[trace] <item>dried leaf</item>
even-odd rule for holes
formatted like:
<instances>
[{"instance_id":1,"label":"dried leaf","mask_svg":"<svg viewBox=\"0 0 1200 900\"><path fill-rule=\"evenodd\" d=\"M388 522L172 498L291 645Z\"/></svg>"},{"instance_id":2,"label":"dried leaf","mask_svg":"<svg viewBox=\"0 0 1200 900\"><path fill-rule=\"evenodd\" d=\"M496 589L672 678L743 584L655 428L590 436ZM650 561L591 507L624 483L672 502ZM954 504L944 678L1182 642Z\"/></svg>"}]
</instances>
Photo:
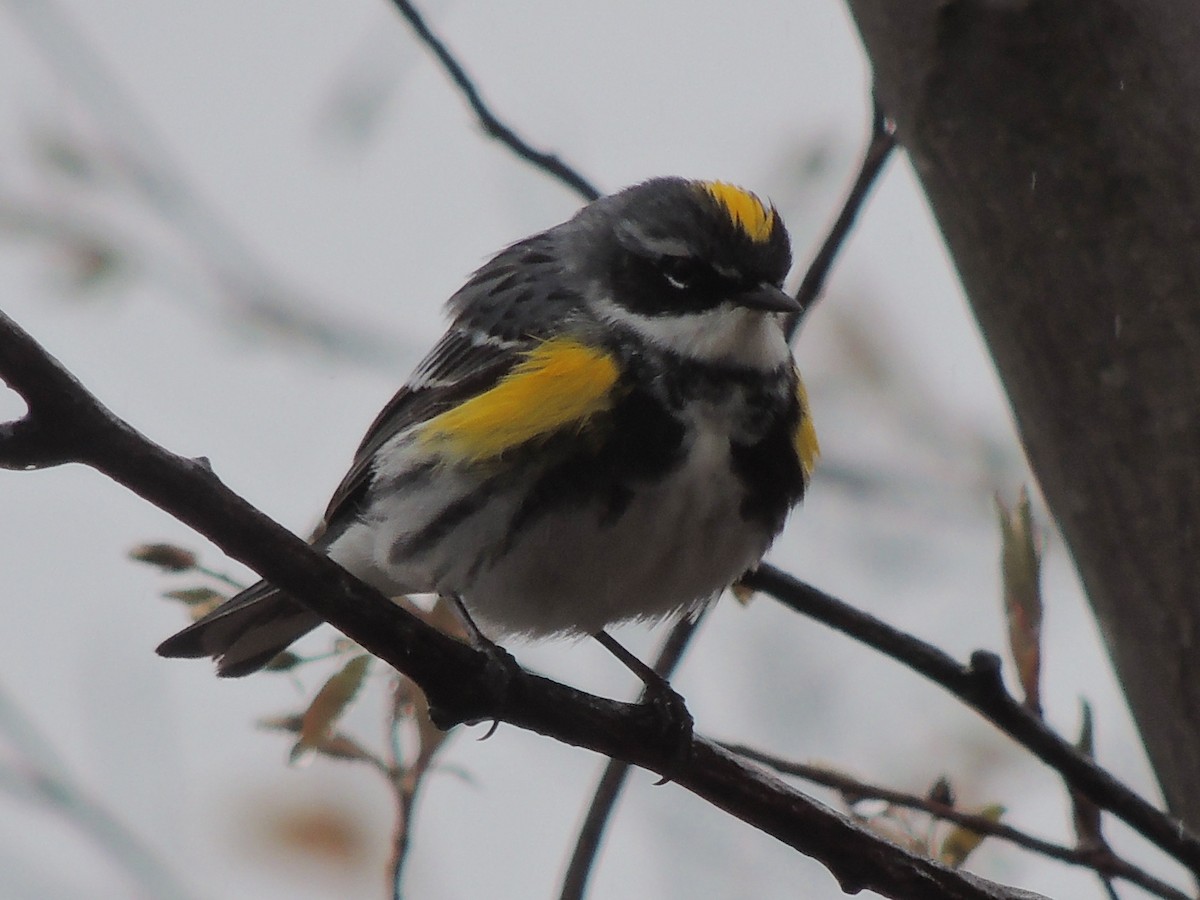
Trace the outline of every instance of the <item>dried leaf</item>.
<instances>
[{"instance_id":1,"label":"dried leaf","mask_svg":"<svg viewBox=\"0 0 1200 900\"><path fill-rule=\"evenodd\" d=\"M316 748L316 752L325 757L344 760L378 762L377 757L356 741L348 736L340 732L329 737Z\"/></svg>"},{"instance_id":2,"label":"dried leaf","mask_svg":"<svg viewBox=\"0 0 1200 900\"><path fill-rule=\"evenodd\" d=\"M373 827L364 822L362 813L348 806L342 807L338 801L298 800L292 797L269 795L257 798L239 817L248 827L244 832L258 843L257 850L289 860L304 859L308 865L320 864L327 872L360 873L375 846Z\"/></svg>"},{"instance_id":3,"label":"dried leaf","mask_svg":"<svg viewBox=\"0 0 1200 900\"><path fill-rule=\"evenodd\" d=\"M986 836L963 826L955 826L943 841L938 856L941 862L953 868L960 868L972 852L982 843ZM974 813L993 822L999 822L1006 810L1004 806L997 804L990 804Z\"/></svg>"},{"instance_id":4,"label":"dried leaf","mask_svg":"<svg viewBox=\"0 0 1200 900\"><path fill-rule=\"evenodd\" d=\"M339 635L335 637L332 646L332 653L339 656L362 650L361 646L351 639Z\"/></svg>"},{"instance_id":5,"label":"dried leaf","mask_svg":"<svg viewBox=\"0 0 1200 900\"><path fill-rule=\"evenodd\" d=\"M286 650L281 652L274 657L263 667L262 671L283 672L288 672L305 661L305 659L297 654L289 650Z\"/></svg>"},{"instance_id":6,"label":"dried leaf","mask_svg":"<svg viewBox=\"0 0 1200 900\"><path fill-rule=\"evenodd\" d=\"M927 794L927 799L931 801L947 807L953 807L955 804L955 793L952 785L947 776L943 775L938 778L931 786Z\"/></svg>"},{"instance_id":7,"label":"dried leaf","mask_svg":"<svg viewBox=\"0 0 1200 900\"><path fill-rule=\"evenodd\" d=\"M357 760L366 760L378 764L378 759L356 741L343 733L339 732L329 736L316 746L308 749L312 751L331 758ZM278 731L291 734L301 734L304 726L304 714L289 714L275 717L262 718L257 723L258 727L271 731Z\"/></svg>"},{"instance_id":8,"label":"dried leaf","mask_svg":"<svg viewBox=\"0 0 1200 900\"><path fill-rule=\"evenodd\" d=\"M303 715L298 739L290 754L290 761L295 762L308 752L315 750L329 737L336 722L357 693L367 673L371 658L369 654L362 654L349 660L340 671L327 680Z\"/></svg>"},{"instance_id":9,"label":"dried leaf","mask_svg":"<svg viewBox=\"0 0 1200 900\"><path fill-rule=\"evenodd\" d=\"M279 731L295 734L299 734L303 723L303 714L288 714L283 716L260 718L256 725L264 730Z\"/></svg>"},{"instance_id":10,"label":"dried leaf","mask_svg":"<svg viewBox=\"0 0 1200 900\"><path fill-rule=\"evenodd\" d=\"M175 573L184 572L194 568L197 562L197 557L195 553L181 547L166 543L149 543L135 546L128 554L134 560L158 567L166 571Z\"/></svg>"},{"instance_id":11,"label":"dried leaf","mask_svg":"<svg viewBox=\"0 0 1200 900\"><path fill-rule=\"evenodd\" d=\"M1084 795L1076 790L1067 783L1072 805L1072 815L1078 846L1082 849L1095 849L1107 846L1102 833L1100 808ZM1092 710L1087 700L1081 700L1082 720L1079 738L1075 746L1081 753L1090 758L1094 758L1094 727Z\"/></svg>"},{"instance_id":12,"label":"dried leaf","mask_svg":"<svg viewBox=\"0 0 1200 900\"><path fill-rule=\"evenodd\" d=\"M410 679L402 675L397 675L394 681L392 698L393 708L393 720L392 727L396 728L406 722L415 728L417 742L415 759L410 768L421 768L425 767L449 734L434 725L429 715L427 698L419 686Z\"/></svg>"},{"instance_id":13,"label":"dried leaf","mask_svg":"<svg viewBox=\"0 0 1200 900\"><path fill-rule=\"evenodd\" d=\"M74 237L61 243L59 250L64 263L59 273L65 276L65 285L68 290L79 292L98 289L106 286L119 276L125 275L129 267L125 254L116 246L97 239Z\"/></svg>"},{"instance_id":14,"label":"dried leaf","mask_svg":"<svg viewBox=\"0 0 1200 900\"><path fill-rule=\"evenodd\" d=\"M1028 490L1023 488L1015 509L1008 509L997 495L996 502L1002 538L1001 568L1010 647L1024 696L1024 706L1041 717L1040 688L1041 639L1043 606L1040 588L1041 541L1032 517Z\"/></svg>"},{"instance_id":15,"label":"dried leaf","mask_svg":"<svg viewBox=\"0 0 1200 900\"><path fill-rule=\"evenodd\" d=\"M743 606L748 606L754 597L755 591L740 582L736 582L730 586L730 592L736 601Z\"/></svg>"},{"instance_id":16,"label":"dried leaf","mask_svg":"<svg viewBox=\"0 0 1200 900\"><path fill-rule=\"evenodd\" d=\"M423 771L432 761L438 750L449 737L449 733L434 724L429 714L428 702L424 693L414 684L414 702L413 719L417 727L418 739L418 767Z\"/></svg>"},{"instance_id":17,"label":"dried leaf","mask_svg":"<svg viewBox=\"0 0 1200 900\"><path fill-rule=\"evenodd\" d=\"M867 828L889 842L905 849L912 853L921 857L928 857L930 852L929 848L924 840L896 821L881 817L865 822Z\"/></svg>"},{"instance_id":18,"label":"dried leaf","mask_svg":"<svg viewBox=\"0 0 1200 900\"><path fill-rule=\"evenodd\" d=\"M195 587L164 592L162 596L179 601L190 607L224 601L226 597L221 593L206 587Z\"/></svg>"}]
</instances>

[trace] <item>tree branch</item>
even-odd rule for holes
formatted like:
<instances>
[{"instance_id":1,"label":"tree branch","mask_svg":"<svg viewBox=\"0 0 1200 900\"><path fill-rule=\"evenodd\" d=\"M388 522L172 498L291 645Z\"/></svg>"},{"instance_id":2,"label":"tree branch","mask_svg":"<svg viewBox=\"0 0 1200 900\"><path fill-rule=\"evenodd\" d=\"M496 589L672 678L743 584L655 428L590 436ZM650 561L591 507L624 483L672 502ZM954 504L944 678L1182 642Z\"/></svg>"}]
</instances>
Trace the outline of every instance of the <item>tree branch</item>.
<instances>
[{"instance_id":1,"label":"tree branch","mask_svg":"<svg viewBox=\"0 0 1200 900\"><path fill-rule=\"evenodd\" d=\"M995 654L977 650L966 667L942 651L766 564L744 577L743 584L771 596L800 613L829 626L889 656L947 689L1056 771L1072 786L1101 808L1108 810L1194 872L1200 874L1200 841L1179 821L1159 810L1071 745L1008 693L1000 677L1000 660Z\"/></svg>"},{"instance_id":2,"label":"tree branch","mask_svg":"<svg viewBox=\"0 0 1200 900\"><path fill-rule=\"evenodd\" d=\"M147 440L103 407L5 314L0 313L0 376L27 401L28 415L0 431L0 466L17 469L76 461L92 466L201 533L369 650L421 685L442 725L495 719L655 771L765 833L822 862L848 893L868 889L893 898L921 897L933 900L1025 900L1036 895L984 881L900 849L699 736L693 738L689 757L682 762L659 743L659 718L647 707L603 699L526 672L516 672L502 694L490 678L487 656L419 621L228 490L205 463L180 458Z\"/></svg>"},{"instance_id":3,"label":"tree branch","mask_svg":"<svg viewBox=\"0 0 1200 900\"><path fill-rule=\"evenodd\" d=\"M517 156L559 181L587 201L597 199L601 194L588 180L557 156L533 147L504 122L500 120L483 99L477 87L462 65L449 50L443 41L430 29L421 15L409 0L393 0L397 9L423 43L429 48L470 106L487 134L507 147Z\"/></svg>"},{"instance_id":4,"label":"tree branch","mask_svg":"<svg viewBox=\"0 0 1200 900\"><path fill-rule=\"evenodd\" d=\"M1038 838L1004 823L926 798L870 784L823 766L798 763L742 744L719 742L729 751L768 766L781 774L795 776L838 791L850 803L871 799L883 801L891 805L922 811L936 818L954 823L977 833L997 837L1046 857L1093 870L1103 878L1118 877L1166 900L1190 900L1189 896L1115 854L1106 846L1097 848L1069 847Z\"/></svg>"},{"instance_id":5,"label":"tree branch","mask_svg":"<svg viewBox=\"0 0 1200 900\"><path fill-rule=\"evenodd\" d=\"M790 343L804 319L815 305L823 290L827 276L875 182L896 145L894 127L877 101L873 105L869 142L855 180L839 213L817 253L809 265L795 296L801 307L799 312L790 317L784 330Z\"/></svg>"}]
</instances>

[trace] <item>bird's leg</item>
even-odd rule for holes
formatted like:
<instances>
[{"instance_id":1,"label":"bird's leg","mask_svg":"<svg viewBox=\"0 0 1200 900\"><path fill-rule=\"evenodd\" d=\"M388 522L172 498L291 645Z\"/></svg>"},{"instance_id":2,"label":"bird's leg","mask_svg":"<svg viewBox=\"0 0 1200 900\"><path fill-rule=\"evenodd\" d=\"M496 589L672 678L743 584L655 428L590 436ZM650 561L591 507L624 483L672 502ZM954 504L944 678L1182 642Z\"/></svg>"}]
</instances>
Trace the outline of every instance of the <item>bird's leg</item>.
<instances>
[{"instance_id":1,"label":"bird's leg","mask_svg":"<svg viewBox=\"0 0 1200 900\"><path fill-rule=\"evenodd\" d=\"M690 757L693 731L693 719L682 696L673 689L669 682L625 648L605 631L601 630L592 636L638 677L644 684L643 701L657 713L662 729L664 742L668 748L667 767L660 784L671 780L671 772Z\"/></svg>"},{"instance_id":2,"label":"bird's leg","mask_svg":"<svg viewBox=\"0 0 1200 900\"><path fill-rule=\"evenodd\" d=\"M487 672L489 682L502 710L507 700L511 682L521 670L519 664L509 652L482 633L473 619L459 595L455 594L442 595L455 610L463 625L474 648L484 653L487 659ZM493 719L491 726L479 740L485 740L494 734L500 723L500 717Z\"/></svg>"}]
</instances>

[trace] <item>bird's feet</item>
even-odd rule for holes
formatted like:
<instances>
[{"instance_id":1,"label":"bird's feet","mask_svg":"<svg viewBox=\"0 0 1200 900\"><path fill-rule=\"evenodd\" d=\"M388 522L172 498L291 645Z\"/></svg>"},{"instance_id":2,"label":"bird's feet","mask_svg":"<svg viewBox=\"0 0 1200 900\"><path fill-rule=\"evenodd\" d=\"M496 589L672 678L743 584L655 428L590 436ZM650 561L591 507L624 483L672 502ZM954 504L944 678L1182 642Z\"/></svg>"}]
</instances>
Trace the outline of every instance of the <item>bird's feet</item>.
<instances>
[{"instance_id":1,"label":"bird's feet","mask_svg":"<svg viewBox=\"0 0 1200 900\"><path fill-rule=\"evenodd\" d=\"M632 671L645 684L641 704L653 714L664 755L663 773L659 784L669 782L673 776L691 757L694 721L682 696L676 692L664 678L627 650L606 632L602 631L595 634L595 639Z\"/></svg>"},{"instance_id":2,"label":"bird's feet","mask_svg":"<svg viewBox=\"0 0 1200 900\"><path fill-rule=\"evenodd\" d=\"M665 759L661 778L656 784L664 784L672 780L676 772L691 759L694 722L683 697L664 679L658 677L656 682L646 682L641 703L654 712L660 733L661 745L664 749Z\"/></svg>"},{"instance_id":3,"label":"bird's feet","mask_svg":"<svg viewBox=\"0 0 1200 900\"><path fill-rule=\"evenodd\" d=\"M487 708L493 711L490 728L479 740L485 740L494 734L500 723L511 692L512 684L523 670L512 654L483 634L477 626L459 597L451 595L446 598L454 607L462 622L473 647L485 655L485 671L483 680L487 695ZM460 716L430 707L430 718L436 726L445 730L459 723L473 724L487 719L464 719Z\"/></svg>"}]
</instances>

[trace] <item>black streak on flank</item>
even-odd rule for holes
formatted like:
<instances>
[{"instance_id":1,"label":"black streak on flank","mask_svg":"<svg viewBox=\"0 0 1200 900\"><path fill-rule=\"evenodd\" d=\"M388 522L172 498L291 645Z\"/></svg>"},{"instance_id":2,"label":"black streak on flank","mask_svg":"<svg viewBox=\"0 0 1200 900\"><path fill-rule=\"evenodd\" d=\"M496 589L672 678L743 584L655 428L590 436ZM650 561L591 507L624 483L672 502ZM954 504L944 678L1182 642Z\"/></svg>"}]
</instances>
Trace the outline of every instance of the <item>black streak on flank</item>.
<instances>
[{"instance_id":1,"label":"black streak on flank","mask_svg":"<svg viewBox=\"0 0 1200 900\"><path fill-rule=\"evenodd\" d=\"M633 390L619 400L609 414L589 425L582 436L574 433L562 436L562 443L576 448L544 472L517 511L508 529L511 538L539 516L563 506L585 505L599 500L603 508L601 524L613 524L624 514L640 482L659 479L681 462L684 427L659 401L643 391ZM557 449L550 443L543 452L553 458Z\"/></svg>"},{"instance_id":2,"label":"black streak on flank","mask_svg":"<svg viewBox=\"0 0 1200 900\"><path fill-rule=\"evenodd\" d=\"M761 440L750 444L731 443L731 458L734 471L741 476L746 487L746 495L742 502L740 511L744 520L761 522L775 535L781 530L789 510L802 497L804 490L803 473L792 442L792 436L799 412L796 407L790 415L778 419Z\"/></svg>"}]
</instances>

